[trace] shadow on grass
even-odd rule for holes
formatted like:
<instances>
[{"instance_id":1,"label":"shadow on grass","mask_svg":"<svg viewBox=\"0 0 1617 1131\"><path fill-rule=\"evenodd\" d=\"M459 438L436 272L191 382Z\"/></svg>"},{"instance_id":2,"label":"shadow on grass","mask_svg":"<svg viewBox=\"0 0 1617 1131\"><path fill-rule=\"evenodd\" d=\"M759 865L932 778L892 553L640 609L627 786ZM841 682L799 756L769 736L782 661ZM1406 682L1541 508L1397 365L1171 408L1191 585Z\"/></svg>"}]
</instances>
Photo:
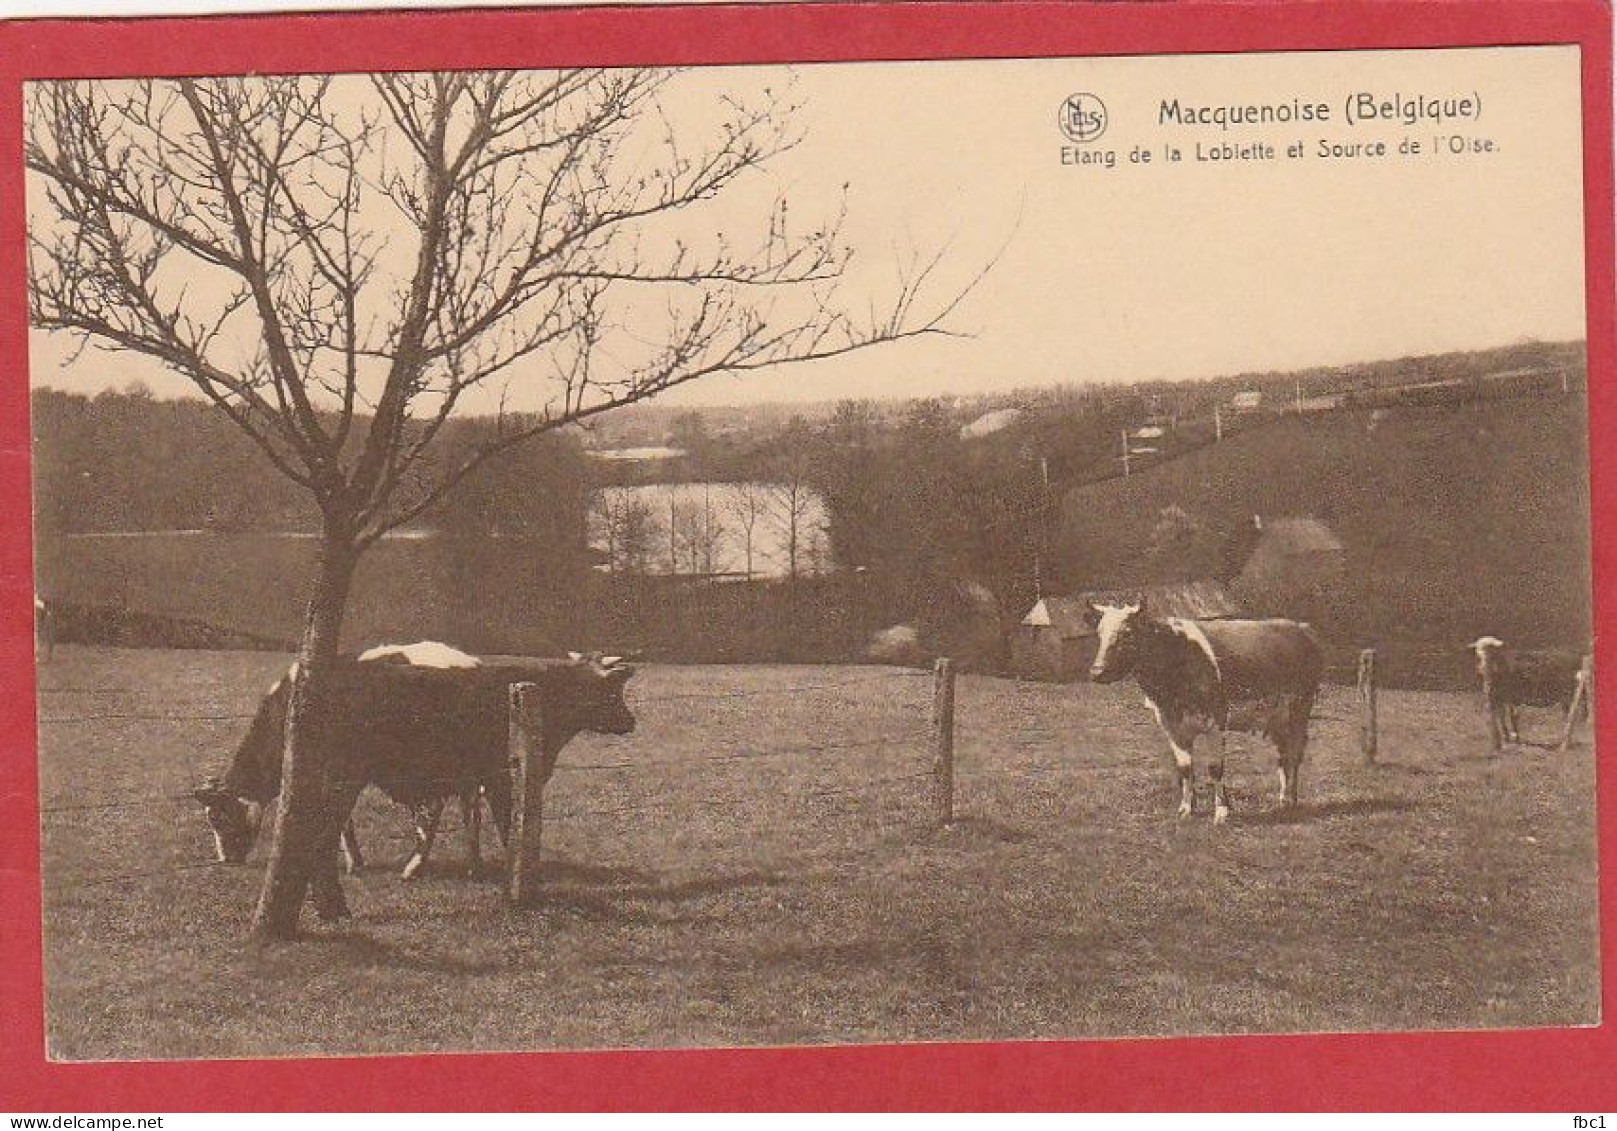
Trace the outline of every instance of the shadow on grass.
<instances>
[{"instance_id":1,"label":"shadow on grass","mask_svg":"<svg viewBox=\"0 0 1617 1131\"><path fill-rule=\"evenodd\" d=\"M1273 808L1265 811L1247 814L1232 814L1232 821L1243 825L1262 826L1284 826L1331 818L1365 816L1386 813L1407 813L1419 808L1418 803L1402 798L1358 798L1314 803L1303 803L1287 808Z\"/></svg>"},{"instance_id":2,"label":"shadow on grass","mask_svg":"<svg viewBox=\"0 0 1617 1131\"><path fill-rule=\"evenodd\" d=\"M673 884L626 888L619 892L623 897L661 903L670 903L716 895L751 887L774 887L784 882L784 878L777 873L752 871L714 877L693 879Z\"/></svg>"},{"instance_id":3,"label":"shadow on grass","mask_svg":"<svg viewBox=\"0 0 1617 1131\"><path fill-rule=\"evenodd\" d=\"M660 926L673 921L670 917L656 914L617 897L614 893L601 893L577 889L543 888L532 906L520 909L502 903L502 909L516 917L558 915L587 923L604 926L623 925Z\"/></svg>"},{"instance_id":4,"label":"shadow on grass","mask_svg":"<svg viewBox=\"0 0 1617 1131\"><path fill-rule=\"evenodd\" d=\"M1457 755L1448 760L1448 764L1458 766L1475 766L1493 764L1509 765L1512 758L1530 756L1536 760L1546 754L1555 755L1560 753L1559 742L1525 741L1510 743L1498 750L1485 749ZM1569 749L1575 748L1580 744L1574 741Z\"/></svg>"},{"instance_id":5,"label":"shadow on grass","mask_svg":"<svg viewBox=\"0 0 1617 1131\"><path fill-rule=\"evenodd\" d=\"M331 955L336 961L355 967L373 967L378 966L440 974L467 976L494 974L508 968L504 961L459 959L439 953L425 953L405 950L368 935L343 930L318 934L310 933L304 936L304 943Z\"/></svg>"},{"instance_id":6,"label":"shadow on grass","mask_svg":"<svg viewBox=\"0 0 1617 1131\"><path fill-rule=\"evenodd\" d=\"M414 876L407 879L401 876L402 864L368 862L354 875L401 879L413 885L465 882L504 884L508 881L510 866L503 855L482 857L476 866L462 858L449 857L429 859ZM653 882L656 876L636 869L597 866L555 858L546 858L540 864L541 880L546 883L615 884Z\"/></svg>"},{"instance_id":7,"label":"shadow on grass","mask_svg":"<svg viewBox=\"0 0 1617 1131\"><path fill-rule=\"evenodd\" d=\"M1429 776L1434 772L1430 767L1413 763L1379 760L1362 767L1367 770L1374 771L1390 772L1412 776Z\"/></svg>"},{"instance_id":8,"label":"shadow on grass","mask_svg":"<svg viewBox=\"0 0 1617 1131\"><path fill-rule=\"evenodd\" d=\"M775 886L784 882L784 877L774 872L751 870L713 876L698 877L670 883L660 881L656 874L634 868L591 865L554 857L541 866L541 892L535 910L561 911L595 922L662 923L673 920L650 907L678 905L750 888Z\"/></svg>"},{"instance_id":9,"label":"shadow on grass","mask_svg":"<svg viewBox=\"0 0 1617 1131\"><path fill-rule=\"evenodd\" d=\"M692 878L673 883L664 882L654 873L637 868L594 865L553 857L541 864L541 883L547 886L558 886L561 890L585 888L605 888L610 896L654 902L675 902L721 894L746 887L779 885L785 878L772 871L751 870L715 876Z\"/></svg>"},{"instance_id":10,"label":"shadow on grass","mask_svg":"<svg viewBox=\"0 0 1617 1131\"><path fill-rule=\"evenodd\" d=\"M1559 739L1552 741L1537 741L1521 740L1515 745L1519 748L1529 748L1540 752L1557 753L1561 752L1561 745ZM1582 745L1578 737L1575 736L1569 744L1568 749Z\"/></svg>"},{"instance_id":11,"label":"shadow on grass","mask_svg":"<svg viewBox=\"0 0 1617 1131\"><path fill-rule=\"evenodd\" d=\"M430 858L411 878L401 875L405 860L380 862L369 860L352 874L357 877L393 878L412 883L504 880L507 870L502 858L483 859L475 866L464 859L450 856L442 858Z\"/></svg>"},{"instance_id":12,"label":"shadow on grass","mask_svg":"<svg viewBox=\"0 0 1617 1131\"><path fill-rule=\"evenodd\" d=\"M1560 730L1546 738L1508 740L1498 749L1484 747L1480 750L1455 758L1454 762L1481 762L1509 757L1512 753L1521 754L1530 752L1558 754L1562 751ZM1574 732L1567 746L1569 750L1587 745L1587 732L1580 729Z\"/></svg>"},{"instance_id":13,"label":"shadow on grass","mask_svg":"<svg viewBox=\"0 0 1617 1131\"><path fill-rule=\"evenodd\" d=\"M656 875L637 868L596 865L553 856L542 860L540 866L540 879L542 884L565 884L603 886L656 883Z\"/></svg>"}]
</instances>

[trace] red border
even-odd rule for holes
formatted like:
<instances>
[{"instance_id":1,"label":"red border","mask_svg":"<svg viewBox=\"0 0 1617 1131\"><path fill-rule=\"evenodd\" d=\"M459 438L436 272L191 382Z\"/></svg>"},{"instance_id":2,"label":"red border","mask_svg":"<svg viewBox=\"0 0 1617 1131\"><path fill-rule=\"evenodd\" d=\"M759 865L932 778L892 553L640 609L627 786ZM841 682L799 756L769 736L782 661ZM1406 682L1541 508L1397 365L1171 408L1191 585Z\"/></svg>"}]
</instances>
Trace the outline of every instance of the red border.
<instances>
[{"instance_id":1,"label":"red border","mask_svg":"<svg viewBox=\"0 0 1617 1131\"><path fill-rule=\"evenodd\" d=\"M742 1108L1467 1109L1617 1110L1617 1032L1612 1023L1586 1030L722 1051L620 1052L290 1061L53 1065L42 1061L41 937L22 925L39 922L37 789L33 726L27 413L20 79L172 73L1031 56L1575 43L1583 50L1591 429L1598 441L1617 421L1617 298L1614 294L1611 8L1600 0L1257 2L1117 5L1039 2L607 8L0 24L0 337L0 584L0 672L14 693L0 717L0 796L9 802L0 830L0 1003L0 1107L14 1111L345 1110ZM1599 780L1605 1017L1617 1016L1617 779L1608 745ZM1604 517L1617 499L1617 445L1592 444L1597 624L1617 625L1617 606L1600 595L1617 581L1617 524ZM1617 716L1617 632L1599 632L1599 731L1608 738Z\"/></svg>"}]
</instances>

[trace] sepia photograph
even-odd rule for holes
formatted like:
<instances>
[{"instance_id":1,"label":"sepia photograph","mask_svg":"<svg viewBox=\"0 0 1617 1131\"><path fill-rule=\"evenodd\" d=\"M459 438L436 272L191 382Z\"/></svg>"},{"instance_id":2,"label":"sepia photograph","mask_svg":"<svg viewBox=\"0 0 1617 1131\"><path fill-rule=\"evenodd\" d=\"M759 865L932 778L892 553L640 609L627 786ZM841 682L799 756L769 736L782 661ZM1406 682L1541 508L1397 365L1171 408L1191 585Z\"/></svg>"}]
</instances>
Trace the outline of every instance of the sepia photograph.
<instances>
[{"instance_id":1,"label":"sepia photograph","mask_svg":"<svg viewBox=\"0 0 1617 1131\"><path fill-rule=\"evenodd\" d=\"M45 1049L58 1062L1570 1028L1601 1024L1583 91L1577 45L735 65L36 78L23 87Z\"/></svg>"}]
</instances>

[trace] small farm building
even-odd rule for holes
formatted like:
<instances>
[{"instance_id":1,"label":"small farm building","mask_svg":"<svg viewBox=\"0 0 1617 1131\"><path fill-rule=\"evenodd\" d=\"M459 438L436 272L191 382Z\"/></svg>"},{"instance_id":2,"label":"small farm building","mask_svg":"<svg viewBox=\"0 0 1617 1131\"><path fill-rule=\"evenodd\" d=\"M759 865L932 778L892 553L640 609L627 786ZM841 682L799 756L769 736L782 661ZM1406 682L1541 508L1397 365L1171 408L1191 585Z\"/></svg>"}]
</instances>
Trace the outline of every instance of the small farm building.
<instances>
[{"instance_id":1,"label":"small farm building","mask_svg":"<svg viewBox=\"0 0 1617 1131\"><path fill-rule=\"evenodd\" d=\"M1244 603L1258 614L1299 616L1308 619L1320 615L1319 603L1340 581L1347 565L1344 544L1324 522L1310 517L1254 518L1255 542L1231 587Z\"/></svg>"},{"instance_id":2,"label":"small farm building","mask_svg":"<svg viewBox=\"0 0 1617 1131\"><path fill-rule=\"evenodd\" d=\"M1072 596L1052 596L1039 599L1018 624L1012 640L1012 663L1015 673L1023 678L1069 681L1083 678L1093 658L1096 647L1095 631L1085 618L1088 604L1124 601L1144 596L1153 615L1204 620L1241 616L1241 607L1224 585L1212 578L1194 581L1129 588L1094 590Z\"/></svg>"},{"instance_id":3,"label":"small farm building","mask_svg":"<svg viewBox=\"0 0 1617 1131\"><path fill-rule=\"evenodd\" d=\"M1016 408L1003 408L985 413L960 428L960 438L969 440L984 437L999 432L1021 420L1023 414L1021 410Z\"/></svg>"}]
</instances>

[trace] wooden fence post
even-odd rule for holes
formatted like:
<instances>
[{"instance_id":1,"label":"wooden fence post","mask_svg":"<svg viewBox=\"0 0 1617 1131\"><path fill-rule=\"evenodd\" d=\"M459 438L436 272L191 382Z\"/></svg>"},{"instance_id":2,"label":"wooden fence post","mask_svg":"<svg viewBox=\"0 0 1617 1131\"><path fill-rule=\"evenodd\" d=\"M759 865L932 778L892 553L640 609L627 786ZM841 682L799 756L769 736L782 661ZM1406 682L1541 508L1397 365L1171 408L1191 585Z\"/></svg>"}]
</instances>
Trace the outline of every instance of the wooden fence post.
<instances>
[{"instance_id":1,"label":"wooden fence post","mask_svg":"<svg viewBox=\"0 0 1617 1131\"><path fill-rule=\"evenodd\" d=\"M954 722L955 672L950 658L938 658L935 664L935 686L933 720L935 759L933 770L935 803L940 824L946 825L954 821Z\"/></svg>"},{"instance_id":2,"label":"wooden fence post","mask_svg":"<svg viewBox=\"0 0 1617 1131\"><path fill-rule=\"evenodd\" d=\"M509 715L508 748L513 787L513 805L509 837L510 873L507 895L510 902L518 906L529 906L536 902L539 894L543 796L543 721L539 687L532 683L515 683L509 687Z\"/></svg>"},{"instance_id":3,"label":"wooden fence post","mask_svg":"<svg viewBox=\"0 0 1617 1131\"><path fill-rule=\"evenodd\" d=\"M1361 711L1361 750L1366 761L1374 761L1377 754L1377 708L1376 695L1375 648L1361 649L1359 656L1357 675L1357 687Z\"/></svg>"},{"instance_id":4,"label":"wooden fence post","mask_svg":"<svg viewBox=\"0 0 1617 1131\"><path fill-rule=\"evenodd\" d=\"M1589 715L1593 717L1592 705L1589 699L1589 687L1592 676L1592 656L1586 654L1577 674L1573 697L1570 703L1557 753L1564 754L1568 749L1579 715L1580 709L1589 706Z\"/></svg>"},{"instance_id":5,"label":"wooden fence post","mask_svg":"<svg viewBox=\"0 0 1617 1131\"><path fill-rule=\"evenodd\" d=\"M1485 665L1482 677L1482 704L1487 720L1491 751L1498 753L1503 749L1504 735L1500 721L1500 711L1495 705L1494 683L1490 673L1492 669L1491 665Z\"/></svg>"}]
</instances>

